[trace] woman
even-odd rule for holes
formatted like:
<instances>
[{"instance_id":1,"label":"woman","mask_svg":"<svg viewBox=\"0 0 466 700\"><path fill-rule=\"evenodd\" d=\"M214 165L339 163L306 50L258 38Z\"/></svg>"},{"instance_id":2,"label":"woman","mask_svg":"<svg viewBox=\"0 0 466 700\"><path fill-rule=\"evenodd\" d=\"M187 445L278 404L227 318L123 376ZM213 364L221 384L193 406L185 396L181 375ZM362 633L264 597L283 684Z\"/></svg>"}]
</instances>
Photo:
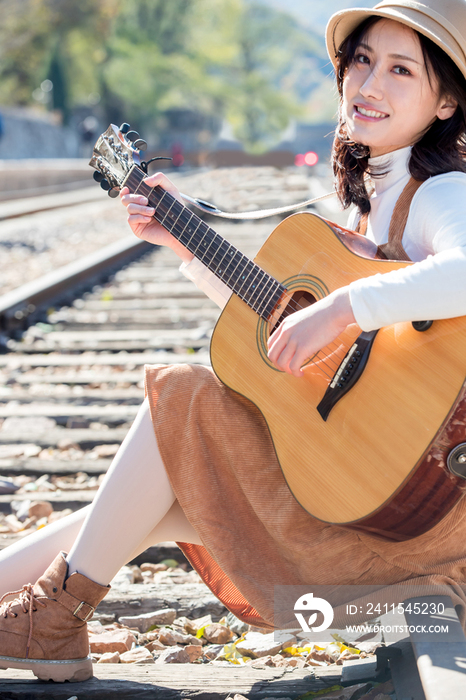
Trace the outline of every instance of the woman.
<instances>
[{"instance_id":1,"label":"woman","mask_svg":"<svg viewBox=\"0 0 466 700\"><path fill-rule=\"evenodd\" d=\"M466 514L463 500L439 524L423 536L399 544L319 522L299 507L285 484L262 416L252 405L219 383L209 370L198 366L147 367L146 378L147 398L91 506L31 536L0 554L0 582L6 592L40 576L35 585L24 586L19 599L4 606L0 619L0 668L28 668L41 678L84 680L92 675L85 622L108 589L108 583L121 566L152 543L169 539L182 543L182 549L216 595L241 619L272 630L274 586L334 585L335 619L344 623L344 599L335 584L387 586L385 600L402 601L410 591L403 584L442 584L457 604L466 603L464 592L466 559L460 533ZM395 246L395 256L415 261L412 266L355 282L287 318L269 339L269 357L276 367L300 378L302 363L356 321L364 331L405 320L435 319L466 315L466 214L458 204L466 197L466 178L462 139L466 130L466 8L463 0L429 0L428 5L400 0L393 5L386 0L371 10L348 10L332 16L327 31L328 50L337 72L341 106L333 159L338 194L345 208L354 202L358 209L350 224L364 230L379 246ZM228 296L227 289L155 222L144 198L122 191L133 233L154 243L170 246L183 260L183 271L222 305ZM390 217L414 175L417 191L401 198L408 218L396 241L387 241ZM146 181L177 194L175 187L159 173ZM368 193L367 173L372 175L373 194Z\"/></svg>"}]
</instances>

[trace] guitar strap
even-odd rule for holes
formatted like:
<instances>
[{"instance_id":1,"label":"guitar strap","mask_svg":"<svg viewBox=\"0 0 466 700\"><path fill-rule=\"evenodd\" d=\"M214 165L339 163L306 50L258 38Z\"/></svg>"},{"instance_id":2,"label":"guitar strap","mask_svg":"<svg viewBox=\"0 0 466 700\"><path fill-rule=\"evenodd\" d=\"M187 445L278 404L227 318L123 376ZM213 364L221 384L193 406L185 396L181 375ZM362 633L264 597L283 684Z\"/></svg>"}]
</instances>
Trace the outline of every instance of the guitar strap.
<instances>
[{"instance_id":1,"label":"guitar strap","mask_svg":"<svg viewBox=\"0 0 466 700\"><path fill-rule=\"evenodd\" d=\"M377 247L380 256L389 259L394 260L411 261L404 249L402 243L402 239L409 213L410 206L413 198L416 192L423 183L411 177L398 199L395 205L389 227L388 242ZM368 213L362 215L355 231L366 236L368 220Z\"/></svg>"}]
</instances>

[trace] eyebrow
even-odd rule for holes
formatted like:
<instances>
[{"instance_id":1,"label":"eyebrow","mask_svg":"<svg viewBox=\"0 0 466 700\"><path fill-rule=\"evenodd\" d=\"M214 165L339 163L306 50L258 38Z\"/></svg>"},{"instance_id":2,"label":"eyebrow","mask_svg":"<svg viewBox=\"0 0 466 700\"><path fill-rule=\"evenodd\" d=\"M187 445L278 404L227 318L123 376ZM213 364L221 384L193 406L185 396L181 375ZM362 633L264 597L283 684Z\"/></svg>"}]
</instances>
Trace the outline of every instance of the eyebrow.
<instances>
[{"instance_id":1,"label":"eyebrow","mask_svg":"<svg viewBox=\"0 0 466 700\"><path fill-rule=\"evenodd\" d=\"M394 59L410 61L418 65L423 65L411 57L405 55L399 54L389 54L389 57ZM373 49L366 43L362 42L357 46L363 48L369 52L374 53Z\"/></svg>"}]
</instances>

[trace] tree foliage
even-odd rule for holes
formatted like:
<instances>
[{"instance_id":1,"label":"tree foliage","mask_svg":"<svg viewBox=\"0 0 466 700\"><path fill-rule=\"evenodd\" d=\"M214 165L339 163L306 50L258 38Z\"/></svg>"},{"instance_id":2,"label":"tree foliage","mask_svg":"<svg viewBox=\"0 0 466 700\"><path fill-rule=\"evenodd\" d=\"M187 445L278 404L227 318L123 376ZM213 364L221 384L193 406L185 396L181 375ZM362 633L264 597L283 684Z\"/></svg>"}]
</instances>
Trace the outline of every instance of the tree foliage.
<instances>
[{"instance_id":1,"label":"tree foliage","mask_svg":"<svg viewBox=\"0 0 466 700\"><path fill-rule=\"evenodd\" d=\"M241 0L88 0L0 0L3 21L0 27L0 104L30 106L41 102L43 108L59 110L65 119L78 107L97 108L103 119L115 121L131 121L143 129L153 129L162 113L174 108L191 109L229 121L239 139L251 150L262 150L273 144L293 116L303 113L303 81L313 89L322 81L319 62L324 54L321 40L300 28L289 15ZM306 64L317 65L315 80L306 75Z\"/></svg>"}]
</instances>

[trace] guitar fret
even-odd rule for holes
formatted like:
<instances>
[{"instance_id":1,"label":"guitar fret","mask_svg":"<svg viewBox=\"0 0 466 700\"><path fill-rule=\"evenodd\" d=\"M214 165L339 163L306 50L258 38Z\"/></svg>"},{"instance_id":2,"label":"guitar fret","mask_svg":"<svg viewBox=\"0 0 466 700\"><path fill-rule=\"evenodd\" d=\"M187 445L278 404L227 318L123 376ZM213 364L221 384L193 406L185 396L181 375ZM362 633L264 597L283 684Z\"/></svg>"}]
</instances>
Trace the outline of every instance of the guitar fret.
<instances>
[{"instance_id":1,"label":"guitar fret","mask_svg":"<svg viewBox=\"0 0 466 700\"><path fill-rule=\"evenodd\" d=\"M150 188L144 180L146 176L136 165L130 172L123 184L132 192L142 194L147 197L150 206L155 208L154 218L176 238L251 308L259 315L267 320L281 295L286 290L281 284L224 239L168 192L161 187Z\"/></svg>"}]
</instances>

